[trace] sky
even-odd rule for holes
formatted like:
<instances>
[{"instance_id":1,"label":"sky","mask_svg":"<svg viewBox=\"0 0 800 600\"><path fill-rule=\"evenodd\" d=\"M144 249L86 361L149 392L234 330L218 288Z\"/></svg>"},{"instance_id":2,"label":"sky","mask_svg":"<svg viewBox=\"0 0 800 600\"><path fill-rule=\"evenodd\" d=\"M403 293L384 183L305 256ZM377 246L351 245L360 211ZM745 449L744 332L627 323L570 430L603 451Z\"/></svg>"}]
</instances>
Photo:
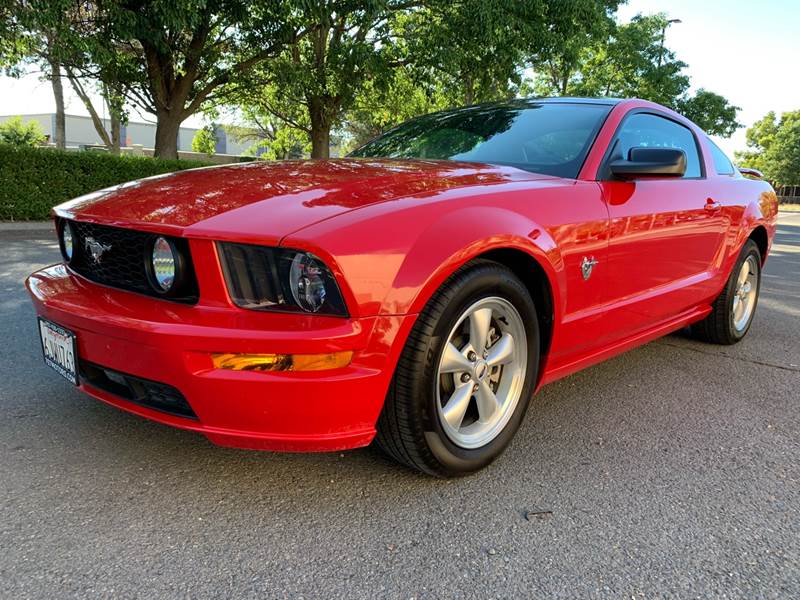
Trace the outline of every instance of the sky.
<instances>
[{"instance_id":1,"label":"sky","mask_svg":"<svg viewBox=\"0 0 800 600\"><path fill-rule=\"evenodd\" d=\"M800 0L631 0L617 12L622 23L639 13L649 14L661 12L682 22L671 25L667 32L666 44L679 58L689 65L686 71L691 78L694 90L701 87L720 94L741 109L737 120L745 126L751 125L771 110L777 113L800 109L800 32L796 29L800 19ZM54 112L51 88L34 74L18 80L0 76L0 115ZM714 138L729 155L745 147L745 130L744 126L729 139ZM88 115L82 104L64 83L68 114ZM131 121L154 120L151 115L140 115L133 111L130 116ZM184 122L186 126L202 126L202 117L195 116Z\"/></svg>"}]
</instances>

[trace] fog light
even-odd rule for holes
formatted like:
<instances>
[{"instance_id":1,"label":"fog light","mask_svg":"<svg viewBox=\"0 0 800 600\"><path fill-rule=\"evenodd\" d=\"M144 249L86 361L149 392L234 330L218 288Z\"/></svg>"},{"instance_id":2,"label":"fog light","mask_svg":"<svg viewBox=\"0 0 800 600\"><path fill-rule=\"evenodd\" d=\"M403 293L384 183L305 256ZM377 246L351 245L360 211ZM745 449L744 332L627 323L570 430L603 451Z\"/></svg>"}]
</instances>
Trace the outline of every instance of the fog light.
<instances>
[{"instance_id":1,"label":"fog light","mask_svg":"<svg viewBox=\"0 0 800 600\"><path fill-rule=\"evenodd\" d=\"M162 237L158 237L153 244L151 256L152 274L153 280L157 287L157 291L164 292L168 292L172 287L176 279L177 261L175 248L171 242Z\"/></svg>"},{"instance_id":2,"label":"fog light","mask_svg":"<svg viewBox=\"0 0 800 600\"><path fill-rule=\"evenodd\" d=\"M73 247L74 239L72 227L68 221L65 221L61 231L61 244L62 252L66 261L71 262L73 255Z\"/></svg>"},{"instance_id":3,"label":"fog light","mask_svg":"<svg viewBox=\"0 0 800 600\"><path fill-rule=\"evenodd\" d=\"M347 366L352 360L352 351L334 353L303 355L271 354L249 354L219 353L211 354L214 368L240 371L274 372L279 371L320 371L341 368Z\"/></svg>"}]
</instances>

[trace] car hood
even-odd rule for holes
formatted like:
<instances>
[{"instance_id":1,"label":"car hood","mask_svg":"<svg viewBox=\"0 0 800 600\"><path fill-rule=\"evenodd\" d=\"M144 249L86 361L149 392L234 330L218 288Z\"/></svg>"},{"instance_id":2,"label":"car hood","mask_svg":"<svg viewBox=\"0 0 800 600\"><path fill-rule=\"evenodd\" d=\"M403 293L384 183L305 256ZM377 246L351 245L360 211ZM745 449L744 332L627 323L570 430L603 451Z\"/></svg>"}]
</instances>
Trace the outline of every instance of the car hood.
<instances>
[{"instance_id":1,"label":"car hood","mask_svg":"<svg viewBox=\"0 0 800 600\"><path fill-rule=\"evenodd\" d=\"M56 207L55 212L62 217L190 237L231 238L262 243L279 240L290 233L325 219L372 204L410 196L427 197L455 187L499 184L514 181L551 178L509 167L447 161L354 159L334 159L313 161L260 161L228 166L195 169L133 181L86 195Z\"/></svg>"}]
</instances>

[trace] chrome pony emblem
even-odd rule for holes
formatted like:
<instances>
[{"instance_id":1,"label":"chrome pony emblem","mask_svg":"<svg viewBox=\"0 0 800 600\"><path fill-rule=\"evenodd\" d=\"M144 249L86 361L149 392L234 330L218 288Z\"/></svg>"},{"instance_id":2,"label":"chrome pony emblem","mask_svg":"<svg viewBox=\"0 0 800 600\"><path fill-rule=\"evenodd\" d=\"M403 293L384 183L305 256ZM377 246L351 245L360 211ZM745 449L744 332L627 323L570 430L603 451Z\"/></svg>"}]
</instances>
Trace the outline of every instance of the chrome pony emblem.
<instances>
[{"instance_id":1,"label":"chrome pony emblem","mask_svg":"<svg viewBox=\"0 0 800 600\"><path fill-rule=\"evenodd\" d=\"M91 237L87 237L84 242L84 246L91 259L96 263L100 263L104 253L111 250L111 246L102 244Z\"/></svg>"},{"instance_id":2,"label":"chrome pony emblem","mask_svg":"<svg viewBox=\"0 0 800 600\"><path fill-rule=\"evenodd\" d=\"M588 280L592 273L593 269L599 262L593 258L595 257L588 257L584 256L581 265L581 269L582 275L584 280Z\"/></svg>"}]
</instances>

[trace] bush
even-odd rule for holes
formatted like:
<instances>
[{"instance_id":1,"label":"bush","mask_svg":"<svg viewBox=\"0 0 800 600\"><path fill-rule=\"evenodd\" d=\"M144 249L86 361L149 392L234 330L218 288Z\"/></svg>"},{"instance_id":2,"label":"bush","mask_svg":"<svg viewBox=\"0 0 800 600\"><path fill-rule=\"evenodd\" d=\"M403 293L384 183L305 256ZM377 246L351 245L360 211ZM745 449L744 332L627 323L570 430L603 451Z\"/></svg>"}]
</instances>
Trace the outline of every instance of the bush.
<instances>
[{"instance_id":1,"label":"bush","mask_svg":"<svg viewBox=\"0 0 800 600\"><path fill-rule=\"evenodd\" d=\"M46 136L43 132L39 123L34 120L25 124L20 116L10 118L7 122L0 124L0 141L15 146L21 146L34 147L40 145L46 140Z\"/></svg>"},{"instance_id":2,"label":"bush","mask_svg":"<svg viewBox=\"0 0 800 600\"><path fill-rule=\"evenodd\" d=\"M17 147L0 143L0 220L39 220L48 218L52 207L75 197L117 184L154 175L207 165L208 163L196 161L155 159L147 157L121 156L91 152L72 152L41 148Z\"/></svg>"},{"instance_id":3,"label":"bush","mask_svg":"<svg viewBox=\"0 0 800 600\"><path fill-rule=\"evenodd\" d=\"M217 140L213 125L209 125L197 131L192 140L192 152L203 153L211 157L216 151Z\"/></svg>"}]
</instances>

